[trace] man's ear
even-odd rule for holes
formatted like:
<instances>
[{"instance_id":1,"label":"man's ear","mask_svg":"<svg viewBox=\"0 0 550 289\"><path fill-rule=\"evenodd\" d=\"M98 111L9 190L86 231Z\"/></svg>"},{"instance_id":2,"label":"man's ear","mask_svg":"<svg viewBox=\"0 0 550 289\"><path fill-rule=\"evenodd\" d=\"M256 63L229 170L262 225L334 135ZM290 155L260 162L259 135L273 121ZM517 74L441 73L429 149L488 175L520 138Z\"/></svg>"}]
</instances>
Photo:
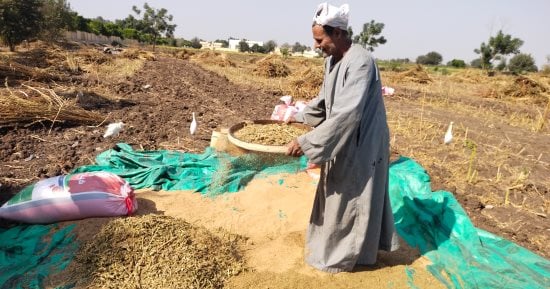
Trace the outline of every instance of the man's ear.
<instances>
[{"instance_id":1,"label":"man's ear","mask_svg":"<svg viewBox=\"0 0 550 289\"><path fill-rule=\"evenodd\" d=\"M336 27L333 31L333 33L336 39L341 39L343 36L343 31L341 29L337 28Z\"/></svg>"}]
</instances>

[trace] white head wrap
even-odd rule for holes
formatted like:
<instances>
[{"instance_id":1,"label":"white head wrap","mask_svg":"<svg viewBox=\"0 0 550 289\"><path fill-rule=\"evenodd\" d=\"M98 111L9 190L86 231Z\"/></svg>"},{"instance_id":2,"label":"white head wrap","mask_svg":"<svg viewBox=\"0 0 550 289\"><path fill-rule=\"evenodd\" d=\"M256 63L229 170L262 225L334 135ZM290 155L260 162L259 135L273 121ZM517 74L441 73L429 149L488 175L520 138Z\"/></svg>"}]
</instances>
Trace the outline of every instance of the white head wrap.
<instances>
[{"instance_id":1,"label":"white head wrap","mask_svg":"<svg viewBox=\"0 0 550 289\"><path fill-rule=\"evenodd\" d=\"M326 2L320 4L317 9L313 19L314 23L321 25L326 25L343 30L348 30L348 24L349 4L343 4L342 6L338 7L330 5Z\"/></svg>"}]
</instances>

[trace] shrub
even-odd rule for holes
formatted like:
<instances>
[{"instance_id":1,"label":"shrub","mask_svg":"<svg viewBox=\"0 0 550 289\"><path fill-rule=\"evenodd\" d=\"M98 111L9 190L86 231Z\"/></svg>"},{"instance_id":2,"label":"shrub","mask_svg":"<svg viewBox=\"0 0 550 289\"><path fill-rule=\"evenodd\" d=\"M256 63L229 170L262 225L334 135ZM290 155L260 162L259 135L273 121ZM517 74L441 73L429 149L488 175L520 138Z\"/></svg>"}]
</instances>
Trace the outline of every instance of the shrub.
<instances>
[{"instance_id":1,"label":"shrub","mask_svg":"<svg viewBox=\"0 0 550 289\"><path fill-rule=\"evenodd\" d=\"M479 58L472 60L470 64L472 67L477 68L482 68L482 62L480 58Z\"/></svg>"},{"instance_id":2,"label":"shrub","mask_svg":"<svg viewBox=\"0 0 550 289\"><path fill-rule=\"evenodd\" d=\"M464 60L457 59L453 59L447 63L447 66L449 66L457 68L465 68L466 66L466 64Z\"/></svg>"},{"instance_id":3,"label":"shrub","mask_svg":"<svg viewBox=\"0 0 550 289\"><path fill-rule=\"evenodd\" d=\"M534 60L532 56L530 54L526 54L520 53L511 58L508 66L509 70L515 73L520 74L524 72L535 72L538 70Z\"/></svg>"},{"instance_id":4,"label":"shrub","mask_svg":"<svg viewBox=\"0 0 550 289\"><path fill-rule=\"evenodd\" d=\"M442 61L443 58L442 58L441 54L440 54L436 52L429 52L428 54L419 56L416 61L417 64L428 65L439 65Z\"/></svg>"}]
</instances>

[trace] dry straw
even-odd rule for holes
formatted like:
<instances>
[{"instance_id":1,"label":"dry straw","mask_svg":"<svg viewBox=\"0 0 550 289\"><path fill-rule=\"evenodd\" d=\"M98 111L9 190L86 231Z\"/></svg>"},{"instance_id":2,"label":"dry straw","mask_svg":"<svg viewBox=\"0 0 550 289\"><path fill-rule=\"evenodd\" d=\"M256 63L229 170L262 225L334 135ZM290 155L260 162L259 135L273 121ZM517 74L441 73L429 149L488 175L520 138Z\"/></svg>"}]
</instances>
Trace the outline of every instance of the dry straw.
<instances>
[{"instance_id":1,"label":"dry straw","mask_svg":"<svg viewBox=\"0 0 550 289\"><path fill-rule=\"evenodd\" d=\"M63 80L61 76L49 73L43 69L35 68L14 62L7 63L0 63L0 77L4 79L6 78L10 79L22 79L27 80L32 79L38 81Z\"/></svg>"},{"instance_id":2,"label":"dry straw","mask_svg":"<svg viewBox=\"0 0 550 289\"><path fill-rule=\"evenodd\" d=\"M547 99L543 95L550 90L545 84L534 79L526 76L518 76L510 84L506 86L503 92L504 95L517 98L522 97L530 97L537 101L544 101Z\"/></svg>"},{"instance_id":3,"label":"dry straw","mask_svg":"<svg viewBox=\"0 0 550 289\"><path fill-rule=\"evenodd\" d=\"M323 68L320 66L316 66L312 67L308 67L304 69L297 73L291 75L289 83L289 94L293 96L296 99L304 99L308 100L313 98L317 96L323 81Z\"/></svg>"},{"instance_id":4,"label":"dry straw","mask_svg":"<svg viewBox=\"0 0 550 289\"><path fill-rule=\"evenodd\" d=\"M0 125L5 127L14 126L18 124L33 124L39 122L51 122L50 130L56 122L65 122L91 124L95 124L99 123L103 120L103 116L98 113L85 110L77 106L75 102L59 96L51 89L43 89L33 87L26 85L22 85L29 90L29 93L22 91L18 91L21 96L16 95L16 93L8 89L9 94L0 96Z\"/></svg>"},{"instance_id":5,"label":"dry straw","mask_svg":"<svg viewBox=\"0 0 550 289\"><path fill-rule=\"evenodd\" d=\"M257 62L256 65L252 72L256 75L269 78L284 77L290 75L291 71L289 67L281 60L275 56L268 56L263 59Z\"/></svg>"},{"instance_id":6,"label":"dry straw","mask_svg":"<svg viewBox=\"0 0 550 289\"><path fill-rule=\"evenodd\" d=\"M406 81L424 84L430 83L433 81L432 79L427 72L421 65L418 65L413 68L403 72L397 74L397 80Z\"/></svg>"},{"instance_id":7,"label":"dry straw","mask_svg":"<svg viewBox=\"0 0 550 289\"><path fill-rule=\"evenodd\" d=\"M137 49L130 48L132 49L127 49L123 50L120 54L121 57L129 59L139 59L144 60L155 61L156 59L155 55L151 52Z\"/></svg>"},{"instance_id":8,"label":"dry straw","mask_svg":"<svg viewBox=\"0 0 550 289\"><path fill-rule=\"evenodd\" d=\"M208 50L207 51L194 55L192 57L203 64L216 65L220 67L235 67L236 65L235 63L228 59L226 54L223 54Z\"/></svg>"}]
</instances>

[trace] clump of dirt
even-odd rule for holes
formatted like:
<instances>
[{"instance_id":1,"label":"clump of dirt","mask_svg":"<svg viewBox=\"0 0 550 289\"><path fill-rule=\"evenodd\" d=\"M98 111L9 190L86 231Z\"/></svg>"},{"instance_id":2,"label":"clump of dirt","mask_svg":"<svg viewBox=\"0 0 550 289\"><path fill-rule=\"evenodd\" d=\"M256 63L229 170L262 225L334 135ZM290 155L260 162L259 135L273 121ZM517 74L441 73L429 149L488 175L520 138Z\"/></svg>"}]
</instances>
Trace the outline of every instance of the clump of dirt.
<instances>
[{"instance_id":1,"label":"clump of dirt","mask_svg":"<svg viewBox=\"0 0 550 289\"><path fill-rule=\"evenodd\" d=\"M194 56L194 59L201 63L206 64L216 65L222 67L235 67L236 65L235 63L228 59L226 54L222 54L218 52L207 50L205 51L200 53Z\"/></svg>"},{"instance_id":2,"label":"clump of dirt","mask_svg":"<svg viewBox=\"0 0 550 289\"><path fill-rule=\"evenodd\" d=\"M256 63L256 67L253 69L253 73L256 75L268 78L285 77L291 74L290 68L281 60L274 56L269 56L261 60Z\"/></svg>"},{"instance_id":3,"label":"clump of dirt","mask_svg":"<svg viewBox=\"0 0 550 289\"><path fill-rule=\"evenodd\" d=\"M397 74L397 80L406 81L424 84L430 83L433 81L432 79L427 72L421 65L417 65L417 66L413 68L403 72Z\"/></svg>"},{"instance_id":4,"label":"clump of dirt","mask_svg":"<svg viewBox=\"0 0 550 289\"><path fill-rule=\"evenodd\" d=\"M305 128L287 124L247 124L242 128L235 132L235 136L239 139L245 142L257 144L279 146L286 145L295 138L307 132Z\"/></svg>"},{"instance_id":5,"label":"clump of dirt","mask_svg":"<svg viewBox=\"0 0 550 289\"><path fill-rule=\"evenodd\" d=\"M78 282L77 287L110 288L222 288L227 279L245 270L244 262L239 247L244 242L244 238L221 231L215 234L202 227L196 227L181 219L159 215L147 215L143 216L115 219L106 224L96 236L82 245L81 249L76 255L67 275Z\"/></svg>"},{"instance_id":6,"label":"clump of dirt","mask_svg":"<svg viewBox=\"0 0 550 289\"><path fill-rule=\"evenodd\" d=\"M290 89L289 94L298 99L304 99L309 100L313 98L318 95L321 86L323 82L323 68L318 66L316 67L309 67L297 73L291 75L290 83L289 85Z\"/></svg>"}]
</instances>

